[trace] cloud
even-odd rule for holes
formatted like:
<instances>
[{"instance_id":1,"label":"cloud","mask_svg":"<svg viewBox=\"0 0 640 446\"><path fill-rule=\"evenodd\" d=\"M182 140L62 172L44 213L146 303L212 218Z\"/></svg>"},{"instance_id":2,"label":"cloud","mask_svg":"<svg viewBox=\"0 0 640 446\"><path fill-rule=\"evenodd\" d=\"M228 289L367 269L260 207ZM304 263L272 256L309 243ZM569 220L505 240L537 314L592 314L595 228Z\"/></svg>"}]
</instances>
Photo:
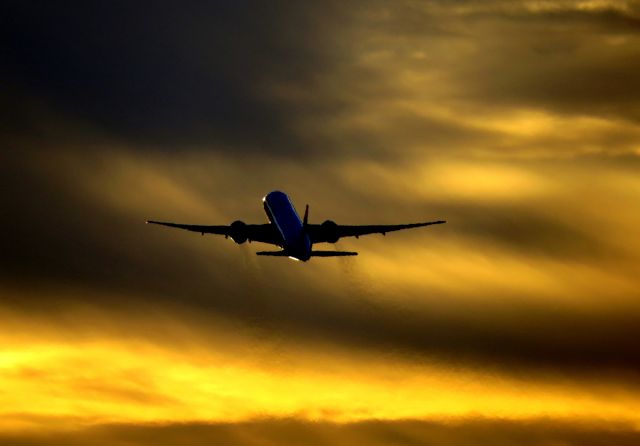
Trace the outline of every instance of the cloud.
<instances>
[{"instance_id":1,"label":"cloud","mask_svg":"<svg viewBox=\"0 0 640 446\"><path fill-rule=\"evenodd\" d=\"M2 312L3 329L0 333L3 395L0 432L75 429L107 423L145 424L150 423L237 422L263 418L293 417L299 420L347 423L372 419L385 420L416 419L438 421L463 421L480 413L487 417L523 422L546 417L590 424L595 419L617 423L637 423L639 398L631 377L600 370L597 376L574 373L567 376L551 373L509 373L476 364L453 363L433 357L419 361L393 351L369 351L346 344L309 340L279 334L275 329L255 329L210 314L205 317L187 313L177 305L171 310L148 304L146 308L119 308L116 304L109 310L66 303L64 313ZM59 289L49 294L62 302L70 293ZM81 295L89 302L96 295L87 291ZM42 404L33 405L34 394Z\"/></svg>"},{"instance_id":2,"label":"cloud","mask_svg":"<svg viewBox=\"0 0 640 446\"><path fill-rule=\"evenodd\" d=\"M301 395L328 395L325 401L299 399L284 409L274 397L244 405L265 416L334 419L344 409L360 421L374 416L367 409L384 408L396 387L409 395L433 387L441 390L431 415L442 417L460 385L488 382L474 397L470 418L459 430L497 443L561 441L573 443L635 441L635 430L614 424L636 405L638 314L639 143L636 76L638 9L628 2L441 2L422 3L276 4L192 5L126 5L64 7L36 2L5 5L0 21L5 60L1 112L0 193L0 264L3 340L23 347L11 361L31 355L35 363L13 370L14 388L32 389L16 400L27 412L50 381L68 393L39 397L40 407L68 408L61 420L54 414L12 414L16 425L82 425L78 414L90 406L103 426L50 438L54 441L117 441L182 429L172 424L216 407L242 407L257 382L277 383L254 398L280 388L283 368L297 366L286 382L303 382ZM394 223L446 218L448 224L417 231L341 241L338 247L361 252L359 258L294 264L255 257L256 245L238 247L222 239L143 225L147 218L206 224L264 221L259 198L272 189L288 190L299 209L309 202L312 222L331 219L344 224ZM315 425L285 420L282 435L325 435L362 441L466 441L444 423ZM183 428L243 442L257 425L187 425ZM155 405L148 421L168 423L166 427L113 426L111 417ZM557 421L573 407L589 408L589 416L609 411L608 422L593 427ZM528 420L547 415L550 420L519 424L475 421L477 413L496 413L522 411ZM207 370L197 359L214 357L234 366L238 381L228 380L222 369ZM188 395L208 394L210 400L182 399L175 389L199 380L211 386ZM407 399L385 411L385 417L410 417L422 414ZM343 369L345 357L372 357L389 369L377 376L369 359ZM161 374L173 366L169 353L181 350L185 376ZM442 367L431 383L408 382L426 369ZM344 370L346 374L331 381L308 370ZM109 370L99 355L137 367ZM530 409L534 401L548 402L554 413ZM10 441L46 441L26 434ZM278 429L279 421L265 421L265 429ZM355 402L376 396L365 409ZM163 347L150 353L139 345ZM229 393L206 393L221 386Z\"/></svg>"}]
</instances>

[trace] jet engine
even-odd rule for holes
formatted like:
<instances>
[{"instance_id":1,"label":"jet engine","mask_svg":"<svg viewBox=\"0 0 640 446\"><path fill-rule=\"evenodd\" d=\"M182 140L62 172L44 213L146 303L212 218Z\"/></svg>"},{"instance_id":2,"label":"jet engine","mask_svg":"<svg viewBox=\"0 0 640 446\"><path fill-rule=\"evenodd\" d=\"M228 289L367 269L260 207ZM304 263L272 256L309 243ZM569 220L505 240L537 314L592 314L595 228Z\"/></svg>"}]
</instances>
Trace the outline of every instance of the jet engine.
<instances>
[{"instance_id":1,"label":"jet engine","mask_svg":"<svg viewBox=\"0 0 640 446\"><path fill-rule=\"evenodd\" d=\"M325 241L329 243L335 243L339 240L338 229L338 225L334 221L330 220L325 220L321 225L322 234Z\"/></svg>"},{"instance_id":2,"label":"jet engine","mask_svg":"<svg viewBox=\"0 0 640 446\"><path fill-rule=\"evenodd\" d=\"M230 226L231 229L229 234L233 241L238 244L241 244L246 242L248 238L246 228L247 225L243 221L237 220L232 222Z\"/></svg>"}]
</instances>

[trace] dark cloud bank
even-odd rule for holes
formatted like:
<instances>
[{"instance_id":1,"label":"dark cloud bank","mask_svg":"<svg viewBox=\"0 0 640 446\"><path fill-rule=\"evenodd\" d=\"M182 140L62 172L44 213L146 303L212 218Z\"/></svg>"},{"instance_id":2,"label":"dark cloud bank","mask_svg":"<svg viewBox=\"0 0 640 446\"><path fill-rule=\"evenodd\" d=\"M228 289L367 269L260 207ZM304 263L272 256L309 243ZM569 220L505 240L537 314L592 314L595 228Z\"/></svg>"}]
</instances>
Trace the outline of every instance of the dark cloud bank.
<instances>
[{"instance_id":1,"label":"dark cloud bank","mask_svg":"<svg viewBox=\"0 0 640 446\"><path fill-rule=\"evenodd\" d=\"M237 149L293 152L309 145L310 141L301 141L289 125L291 110L282 107L266 95L266 86L276 81L307 84L315 71L333 63L338 51L327 52L321 43L319 23L338 12L332 4L310 6L292 5L287 2L194 2L180 5L170 2L112 2L107 5L82 2L59 4L36 2L5 2L1 22L5 67L2 73L6 83L13 89L38 98L62 114L91 123L103 131L139 143L168 146L178 143L214 143L232 145Z\"/></svg>"},{"instance_id":2,"label":"dark cloud bank","mask_svg":"<svg viewBox=\"0 0 640 446\"><path fill-rule=\"evenodd\" d=\"M366 156L398 147L404 139L427 140L440 150L455 151L455 147L480 140L482 133L406 111L389 122L397 130L385 135L384 129L321 129L326 123L350 109L368 111L380 98L412 96L397 76L405 72L438 74L427 88L453 92L433 100L455 100L476 108L521 106L571 114L605 116L638 121L638 46L633 44L639 33L637 8L581 11L570 6L539 13L516 5L461 3L461 9L445 2L391 6L383 1L346 6L331 2L292 5L287 2L193 2L179 5L169 2L111 2L107 5L70 1L63 5L37 1L4 2L0 22L4 65L0 75L8 89L4 94L5 122L33 134L33 117L25 106L27 99L45 105L55 112L90 125L104 133L147 147L175 148L181 144L225 147L225 151L260 152L292 156L362 153ZM388 63L365 63L362 57L384 51L391 55ZM311 122L316 131L300 131L299 122ZM277 89L302 93L288 97L273 92ZM424 59L411 58L415 52L424 52Z\"/></svg>"}]
</instances>

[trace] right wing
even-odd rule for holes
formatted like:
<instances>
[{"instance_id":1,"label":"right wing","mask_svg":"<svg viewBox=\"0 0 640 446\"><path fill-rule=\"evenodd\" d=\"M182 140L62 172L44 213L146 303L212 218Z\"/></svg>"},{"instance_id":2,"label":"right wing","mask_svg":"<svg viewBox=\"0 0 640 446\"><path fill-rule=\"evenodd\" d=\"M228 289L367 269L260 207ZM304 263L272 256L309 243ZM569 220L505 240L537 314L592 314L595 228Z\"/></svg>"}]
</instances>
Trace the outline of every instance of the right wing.
<instances>
[{"instance_id":1,"label":"right wing","mask_svg":"<svg viewBox=\"0 0 640 446\"><path fill-rule=\"evenodd\" d=\"M202 235L207 234L212 234L223 235L226 237L231 237L235 241L240 243L246 240L278 245L282 245L282 240L281 236L275 227L270 224L247 224L219 226L183 224L148 220L146 223L159 225L201 233Z\"/></svg>"},{"instance_id":2,"label":"right wing","mask_svg":"<svg viewBox=\"0 0 640 446\"><path fill-rule=\"evenodd\" d=\"M446 221L434 221L417 223L393 225L338 225L329 221L322 224L318 224L308 225L308 230L311 236L313 243L327 242L334 243L341 238L346 237L359 237L365 235L374 234L378 233L384 235L389 232L446 223Z\"/></svg>"}]
</instances>

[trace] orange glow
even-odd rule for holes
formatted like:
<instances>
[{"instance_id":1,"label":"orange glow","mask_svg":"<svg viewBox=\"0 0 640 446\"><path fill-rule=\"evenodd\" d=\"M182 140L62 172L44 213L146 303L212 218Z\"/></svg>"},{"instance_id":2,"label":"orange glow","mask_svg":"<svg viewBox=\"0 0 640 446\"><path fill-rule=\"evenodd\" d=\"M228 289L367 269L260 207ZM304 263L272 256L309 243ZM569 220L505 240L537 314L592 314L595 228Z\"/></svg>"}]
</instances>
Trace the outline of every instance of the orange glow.
<instances>
[{"instance_id":1,"label":"orange glow","mask_svg":"<svg viewBox=\"0 0 640 446\"><path fill-rule=\"evenodd\" d=\"M211 421L233 422L261 417L295 417L304 419L345 422L370 419L400 419L409 418L437 420L475 416L518 420L546 417L574 420L625 420L640 427L640 394L620 390L616 384L576 379L570 384L541 379L525 381L476 368L453 368L439 362L419 366L398 357L373 355L324 347L304 352L289 345L281 345L276 356L251 355L241 356L231 346L200 348L193 346L186 350L164 343L97 338L62 340L54 335L46 342L43 332L31 339L16 339L4 331L0 356L0 408L1 430L38 428L44 420L63 419L62 426L117 422L127 423ZM220 338L251 345L253 351L268 350L268 339L239 338L237 333L220 333Z\"/></svg>"}]
</instances>

